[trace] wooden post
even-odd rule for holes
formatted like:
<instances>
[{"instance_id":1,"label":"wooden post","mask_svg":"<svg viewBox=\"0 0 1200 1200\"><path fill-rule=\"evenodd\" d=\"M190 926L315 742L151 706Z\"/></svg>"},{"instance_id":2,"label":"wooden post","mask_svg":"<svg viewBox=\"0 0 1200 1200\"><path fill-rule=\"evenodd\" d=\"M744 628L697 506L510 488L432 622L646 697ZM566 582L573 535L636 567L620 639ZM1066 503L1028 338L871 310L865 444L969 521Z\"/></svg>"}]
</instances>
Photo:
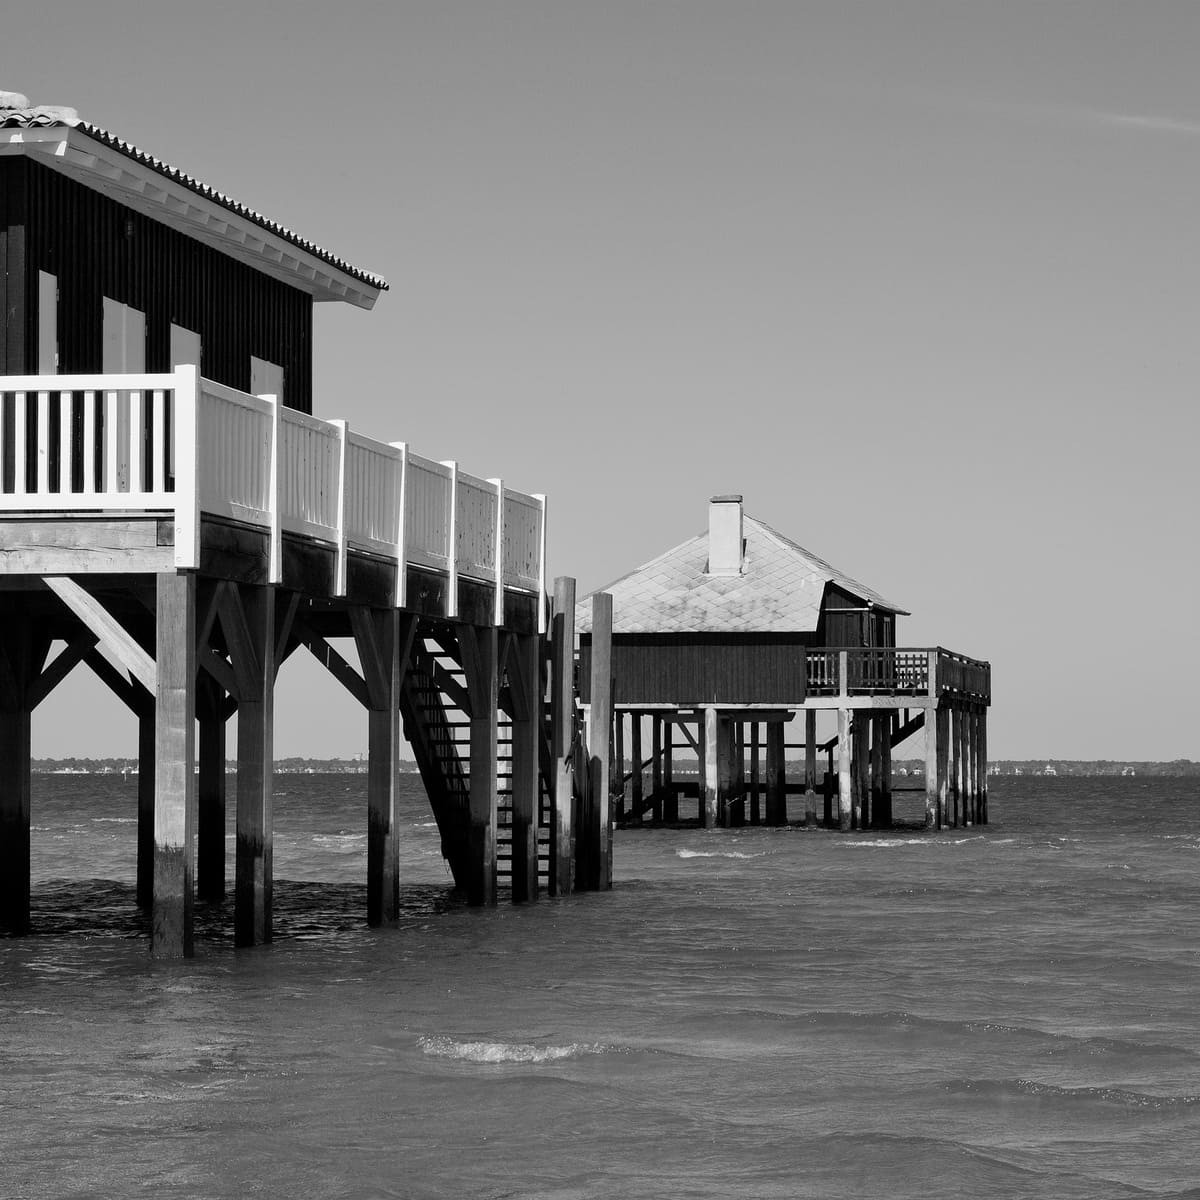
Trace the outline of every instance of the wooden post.
<instances>
[{"instance_id":1,"label":"wooden post","mask_svg":"<svg viewBox=\"0 0 1200 1200\"><path fill-rule=\"evenodd\" d=\"M678 794L674 786L673 771L673 759L675 728L671 720L665 720L664 725L664 732L662 776L662 821L673 824L678 822ZM698 727L700 736L702 736L702 724Z\"/></svg>"},{"instance_id":2,"label":"wooden post","mask_svg":"<svg viewBox=\"0 0 1200 1200\"><path fill-rule=\"evenodd\" d=\"M807 828L813 828L817 824L816 801L816 709L806 709L805 714L805 819Z\"/></svg>"},{"instance_id":3,"label":"wooden post","mask_svg":"<svg viewBox=\"0 0 1200 1200\"><path fill-rule=\"evenodd\" d=\"M652 810L652 821L656 824L661 824L663 820L663 764L664 744L663 740L664 724L663 717L656 713L651 718L652 749L651 784Z\"/></svg>"},{"instance_id":4,"label":"wooden post","mask_svg":"<svg viewBox=\"0 0 1200 1200\"><path fill-rule=\"evenodd\" d=\"M941 830L950 826L950 784L949 775L950 753L950 714L948 708L940 707L936 711L936 748L937 828Z\"/></svg>"},{"instance_id":5,"label":"wooden post","mask_svg":"<svg viewBox=\"0 0 1200 1200\"><path fill-rule=\"evenodd\" d=\"M956 829L960 822L960 805L962 794L961 765L962 738L961 729L961 711L955 705L949 711L950 733L948 744L949 761L948 765L949 791L947 811L948 824Z\"/></svg>"},{"instance_id":6,"label":"wooden post","mask_svg":"<svg viewBox=\"0 0 1200 1200\"><path fill-rule=\"evenodd\" d=\"M149 912L153 904L155 787L156 773L156 721L154 704L151 700L137 713L139 763L136 885L136 904Z\"/></svg>"},{"instance_id":7,"label":"wooden post","mask_svg":"<svg viewBox=\"0 0 1200 1200\"><path fill-rule=\"evenodd\" d=\"M402 738L400 724L400 698L406 665L406 623L416 618L405 617L399 610L374 611L368 614L380 663L370 668L364 663L364 677L374 679L374 687L368 685L368 738L367 855L367 925L378 926L395 920L399 912L399 842L397 816Z\"/></svg>"},{"instance_id":8,"label":"wooden post","mask_svg":"<svg viewBox=\"0 0 1200 1200\"><path fill-rule=\"evenodd\" d=\"M964 826L973 826L975 822L975 786L974 775L973 714L970 706L964 706L962 713L962 725L961 729L962 745L963 822Z\"/></svg>"},{"instance_id":9,"label":"wooden post","mask_svg":"<svg viewBox=\"0 0 1200 1200\"><path fill-rule=\"evenodd\" d=\"M196 576L189 572L165 572L157 575L156 632L156 719L153 906L152 913L152 952L160 958L193 955L193 862L196 819L195 752L196 626Z\"/></svg>"},{"instance_id":10,"label":"wooden post","mask_svg":"<svg viewBox=\"0 0 1200 1200\"><path fill-rule=\"evenodd\" d=\"M749 819L751 824L756 826L761 824L762 818L760 795L760 727L759 721L755 720L749 723L750 735L750 781L749 785L750 799L750 812Z\"/></svg>"},{"instance_id":11,"label":"wooden post","mask_svg":"<svg viewBox=\"0 0 1200 1200\"><path fill-rule=\"evenodd\" d=\"M942 740L939 730L940 721L936 708L926 706L924 713L925 751L925 829L940 829L941 822L939 811L939 748Z\"/></svg>"},{"instance_id":12,"label":"wooden post","mask_svg":"<svg viewBox=\"0 0 1200 1200\"><path fill-rule=\"evenodd\" d=\"M574 785L571 754L575 717L574 658L575 624L575 579L559 576L555 581L552 626L552 659L551 748L555 772L554 780L550 890L552 895L570 895L575 889L575 871L576 851L573 817Z\"/></svg>"},{"instance_id":13,"label":"wooden post","mask_svg":"<svg viewBox=\"0 0 1200 1200\"><path fill-rule=\"evenodd\" d=\"M630 714L631 771L630 790L631 806L627 814L640 823L643 816L642 724L642 714L635 711Z\"/></svg>"},{"instance_id":14,"label":"wooden post","mask_svg":"<svg viewBox=\"0 0 1200 1200\"><path fill-rule=\"evenodd\" d=\"M29 680L27 641L28 621L17 618L9 631L4 629L4 668L0 685L0 930L16 935L27 934L30 928L31 826L31 706L27 692Z\"/></svg>"},{"instance_id":15,"label":"wooden post","mask_svg":"<svg viewBox=\"0 0 1200 1200\"><path fill-rule=\"evenodd\" d=\"M982 824L988 824L988 782L987 727L987 707L981 707L979 713L979 760L980 782L980 819Z\"/></svg>"},{"instance_id":16,"label":"wooden post","mask_svg":"<svg viewBox=\"0 0 1200 1200\"><path fill-rule=\"evenodd\" d=\"M745 724L738 720L731 720L729 733L730 755L730 800L727 812L727 823L732 826L741 827L745 825L747 817L746 800L745 745Z\"/></svg>"},{"instance_id":17,"label":"wooden post","mask_svg":"<svg viewBox=\"0 0 1200 1200\"><path fill-rule=\"evenodd\" d=\"M515 636L509 656L510 683L516 673L520 678L520 704L515 703L512 724L512 897L513 903L536 900L538 896L538 852L537 831L540 796L538 765L538 742L543 724L543 697L540 685L540 644L537 636Z\"/></svg>"},{"instance_id":18,"label":"wooden post","mask_svg":"<svg viewBox=\"0 0 1200 1200\"><path fill-rule=\"evenodd\" d=\"M787 825L785 743L785 725L779 721L772 721L766 725L766 774L767 778L766 815L767 824L775 827Z\"/></svg>"},{"instance_id":19,"label":"wooden post","mask_svg":"<svg viewBox=\"0 0 1200 1200\"><path fill-rule=\"evenodd\" d=\"M879 820L882 828L891 828L893 824L892 773L892 744L893 714L889 711L885 711L880 718L881 750L880 808Z\"/></svg>"},{"instance_id":20,"label":"wooden post","mask_svg":"<svg viewBox=\"0 0 1200 1200\"><path fill-rule=\"evenodd\" d=\"M854 827L861 830L870 827L871 813L870 768L870 744L871 718L869 712L861 710L854 712L852 720L853 776L854 801Z\"/></svg>"},{"instance_id":21,"label":"wooden post","mask_svg":"<svg viewBox=\"0 0 1200 1200\"><path fill-rule=\"evenodd\" d=\"M843 831L848 831L852 828L853 818L853 794L851 740L851 712L847 707L841 706L837 709L838 717L838 827Z\"/></svg>"},{"instance_id":22,"label":"wooden post","mask_svg":"<svg viewBox=\"0 0 1200 1200\"><path fill-rule=\"evenodd\" d=\"M613 734L610 776L610 792L613 804L614 819L624 819L626 812L625 800L627 793L625 782L625 740L624 736L625 714L614 709L611 725Z\"/></svg>"},{"instance_id":23,"label":"wooden post","mask_svg":"<svg viewBox=\"0 0 1200 1200\"><path fill-rule=\"evenodd\" d=\"M613 701L612 674L612 594L600 592L592 596L591 718L588 742L591 759L591 776L595 826L588 835L597 841L598 852L589 860L597 865L592 887L605 891L612 886L612 822L609 733L612 726Z\"/></svg>"},{"instance_id":24,"label":"wooden post","mask_svg":"<svg viewBox=\"0 0 1200 1200\"><path fill-rule=\"evenodd\" d=\"M273 900L272 860L273 856L273 700L275 676L275 587L231 584L221 616L242 693L238 709L238 734L235 870L235 945L244 946L261 944L272 940ZM227 623L241 629L236 639Z\"/></svg>"},{"instance_id":25,"label":"wooden post","mask_svg":"<svg viewBox=\"0 0 1200 1200\"><path fill-rule=\"evenodd\" d=\"M867 721L870 740L870 760L868 768L869 786L867 790L869 797L870 828L881 828L883 824L883 747L885 726L883 714L873 711Z\"/></svg>"},{"instance_id":26,"label":"wooden post","mask_svg":"<svg viewBox=\"0 0 1200 1200\"><path fill-rule=\"evenodd\" d=\"M719 823L721 798L720 794L721 724L717 709L711 705L703 709L702 737L698 740L701 752L698 756L701 825L705 828L716 828Z\"/></svg>"},{"instance_id":27,"label":"wooden post","mask_svg":"<svg viewBox=\"0 0 1200 1200\"><path fill-rule=\"evenodd\" d=\"M198 753L199 760L197 838L197 869L196 886L198 898L219 903L225 896L226 761L226 722L222 708L225 692L210 676L202 674L197 683Z\"/></svg>"},{"instance_id":28,"label":"wooden post","mask_svg":"<svg viewBox=\"0 0 1200 1200\"><path fill-rule=\"evenodd\" d=\"M469 856L468 903L474 905L494 905L496 901L497 834L498 632L495 626L478 627L459 626L459 639L464 659L464 670L468 681L472 713L470 727L470 783L468 849Z\"/></svg>"}]
</instances>

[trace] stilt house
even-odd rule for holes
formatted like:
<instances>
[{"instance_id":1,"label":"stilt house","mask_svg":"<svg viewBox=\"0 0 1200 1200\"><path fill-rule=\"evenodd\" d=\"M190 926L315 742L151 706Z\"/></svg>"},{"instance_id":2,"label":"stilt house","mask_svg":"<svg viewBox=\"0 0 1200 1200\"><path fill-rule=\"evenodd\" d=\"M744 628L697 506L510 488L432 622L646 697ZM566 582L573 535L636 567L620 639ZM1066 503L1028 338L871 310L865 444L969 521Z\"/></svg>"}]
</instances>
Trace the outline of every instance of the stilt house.
<instances>
[{"instance_id":1,"label":"stilt house","mask_svg":"<svg viewBox=\"0 0 1200 1200\"><path fill-rule=\"evenodd\" d=\"M552 885L538 759L542 733L541 635L545 627L545 499L349 431L345 422L313 416L312 319L315 301L342 301L369 310L387 283L65 109L31 107L23 96L0 92L0 564L0 928L24 933L30 914L30 735L32 710L75 666L89 666L137 716L141 738L137 900L153 910L153 949L165 955L191 953L193 895L219 900L225 889L224 722L237 712L238 748L235 935L241 945L271 938L273 689L278 666L298 647L308 648L369 712L368 920L393 918L398 903L395 807L402 725L421 768L453 876L475 903L494 900L498 876L508 874L515 898L537 894L539 876ZM353 667L330 642L353 637L361 665Z\"/></svg>"},{"instance_id":2,"label":"stilt house","mask_svg":"<svg viewBox=\"0 0 1200 1200\"><path fill-rule=\"evenodd\" d=\"M678 821L680 796L697 798L697 818L704 826L787 821L787 792L805 793L807 822L816 824L817 752L826 752L830 765L821 782L828 822L844 829L892 823L891 749L919 729L926 729L926 821L930 826L986 820L985 712L990 700L990 667L940 648L897 648L896 623L905 610L744 511L741 495L721 495L709 503L708 529L602 589L612 595L612 693L617 763L631 755L631 770L614 772L619 807L627 821ZM804 713L804 783L787 784L785 725ZM584 702L589 703L591 605L582 600L577 610ZM837 711L837 735L819 746L816 740L816 713L824 708ZM698 762L695 783L680 779L677 750L691 751ZM644 758L643 732L648 724L652 743ZM760 749L765 750L765 779L760 772Z\"/></svg>"}]
</instances>

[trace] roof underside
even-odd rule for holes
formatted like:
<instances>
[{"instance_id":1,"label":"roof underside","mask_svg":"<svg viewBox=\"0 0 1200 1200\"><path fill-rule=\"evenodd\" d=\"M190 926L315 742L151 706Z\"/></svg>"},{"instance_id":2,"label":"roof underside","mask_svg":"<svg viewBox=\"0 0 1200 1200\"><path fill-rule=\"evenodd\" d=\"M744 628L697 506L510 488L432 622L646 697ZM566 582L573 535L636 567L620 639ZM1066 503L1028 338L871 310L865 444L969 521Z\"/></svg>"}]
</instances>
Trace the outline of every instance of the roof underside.
<instances>
[{"instance_id":1,"label":"roof underside","mask_svg":"<svg viewBox=\"0 0 1200 1200\"><path fill-rule=\"evenodd\" d=\"M23 154L79 182L312 295L317 300L341 300L369 309L388 284L382 278L356 267L270 219L89 122L62 115L62 110L0 109L0 154Z\"/></svg>"},{"instance_id":2,"label":"roof underside","mask_svg":"<svg viewBox=\"0 0 1200 1200\"><path fill-rule=\"evenodd\" d=\"M708 532L694 537L602 589L613 596L614 633L628 634L723 633L800 633L816 631L826 584L833 584L877 609L906 615L906 611L761 522L747 515L743 525L745 554L742 574L735 576L708 575ZM586 598L576 607L577 631L588 634L591 628L591 607Z\"/></svg>"}]
</instances>

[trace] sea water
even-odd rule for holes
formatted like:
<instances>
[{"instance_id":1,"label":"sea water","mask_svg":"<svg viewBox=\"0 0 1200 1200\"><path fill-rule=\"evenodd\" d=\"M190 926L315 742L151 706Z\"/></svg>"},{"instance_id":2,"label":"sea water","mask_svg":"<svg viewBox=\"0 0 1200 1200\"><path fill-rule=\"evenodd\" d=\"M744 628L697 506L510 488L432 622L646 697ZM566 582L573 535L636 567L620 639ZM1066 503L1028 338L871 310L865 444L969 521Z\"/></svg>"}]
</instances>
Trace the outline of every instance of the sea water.
<instances>
[{"instance_id":1,"label":"sea water","mask_svg":"<svg viewBox=\"0 0 1200 1200\"><path fill-rule=\"evenodd\" d=\"M235 951L229 905L198 907L196 958L170 964L149 959L147 923L134 909L135 791L133 779L39 775L34 784L34 936L0 941L0 1197L1054 1197L1200 1196L1200 798L1196 779L993 778L989 826L947 831L843 834L795 829L617 831L613 892L470 911L452 891L430 813L415 778L402 813L402 915L393 928L365 928L365 777L280 776L275 800L275 943Z\"/></svg>"}]
</instances>

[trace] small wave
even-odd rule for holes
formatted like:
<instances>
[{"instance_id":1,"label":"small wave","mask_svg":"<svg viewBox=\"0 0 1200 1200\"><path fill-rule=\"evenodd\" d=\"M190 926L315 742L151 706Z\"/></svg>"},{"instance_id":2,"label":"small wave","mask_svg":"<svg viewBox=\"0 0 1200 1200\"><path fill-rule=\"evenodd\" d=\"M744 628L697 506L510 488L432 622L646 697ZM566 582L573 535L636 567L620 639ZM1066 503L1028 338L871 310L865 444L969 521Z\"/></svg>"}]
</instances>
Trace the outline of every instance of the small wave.
<instances>
[{"instance_id":1,"label":"small wave","mask_svg":"<svg viewBox=\"0 0 1200 1200\"><path fill-rule=\"evenodd\" d=\"M527 1043L481 1041L459 1042L444 1036L420 1037L417 1044L426 1056L485 1064L545 1064L573 1058L610 1052L613 1048L594 1043L572 1043L565 1045L539 1045Z\"/></svg>"},{"instance_id":2,"label":"small wave","mask_svg":"<svg viewBox=\"0 0 1200 1200\"><path fill-rule=\"evenodd\" d=\"M1160 1111L1188 1108L1200 1104L1200 1096L1191 1094L1160 1096L1117 1087L1086 1087L1072 1088L1020 1078L1003 1080L953 1080L944 1085L950 1093L978 1095L988 1099L1004 1100L1019 1097L1031 1097L1038 1100L1063 1101L1068 1103L1105 1104L1133 1110Z\"/></svg>"},{"instance_id":3,"label":"small wave","mask_svg":"<svg viewBox=\"0 0 1200 1200\"><path fill-rule=\"evenodd\" d=\"M361 844L367 840L367 833L348 833L333 835L313 835L312 842L317 845L322 845L343 847Z\"/></svg>"},{"instance_id":4,"label":"small wave","mask_svg":"<svg viewBox=\"0 0 1200 1200\"><path fill-rule=\"evenodd\" d=\"M837 841L833 844L842 849L869 848L941 848L947 846L959 845L969 842L989 840L980 835L950 839L921 837L844 840ZM1015 839L1004 839L993 844L1009 844Z\"/></svg>"},{"instance_id":5,"label":"small wave","mask_svg":"<svg viewBox=\"0 0 1200 1200\"><path fill-rule=\"evenodd\" d=\"M765 852L749 853L734 851L697 851L685 849L678 849L675 854L680 858L686 859L691 858L716 858L739 859L750 859L764 856Z\"/></svg>"},{"instance_id":6,"label":"small wave","mask_svg":"<svg viewBox=\"0 0 1200 1200\"><path fill-rule=\"evenodd\" d=\"M137 817L95 817L91 819L95 823L135 824L137 824Z\"/></svg>"}]
</instances>

